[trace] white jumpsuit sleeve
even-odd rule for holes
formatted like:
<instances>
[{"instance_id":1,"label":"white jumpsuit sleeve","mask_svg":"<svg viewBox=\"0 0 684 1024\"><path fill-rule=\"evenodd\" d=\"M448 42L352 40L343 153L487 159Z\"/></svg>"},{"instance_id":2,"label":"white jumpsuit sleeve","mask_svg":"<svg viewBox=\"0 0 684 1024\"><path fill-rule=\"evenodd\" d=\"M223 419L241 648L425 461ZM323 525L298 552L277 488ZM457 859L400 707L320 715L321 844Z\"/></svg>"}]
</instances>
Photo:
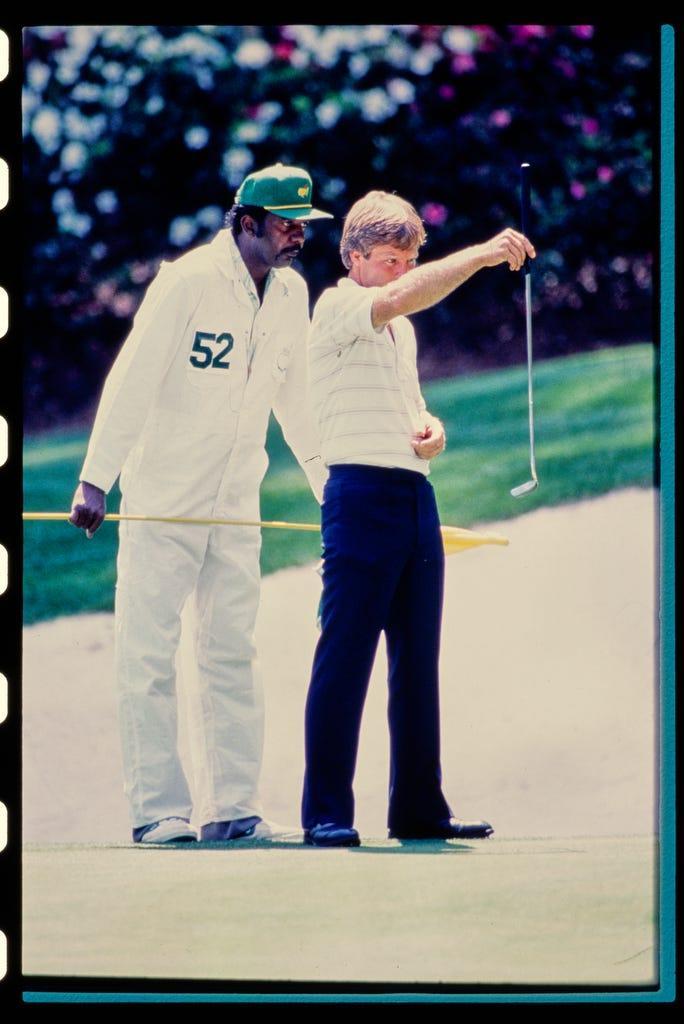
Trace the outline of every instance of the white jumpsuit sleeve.
<instances>
[{"instance_id":1,"label":"white jumpsuit sleeve","mask_svg":"<svg viewBox=\"0 0 684 1024\"><path fill-rule=\"evenodd\" d=\"M323 489L328 473L321 457L319 434L312 407L308 381L308 366L307 349L309 325L308 311L306 301L302 304L302 312L296 329L295 340L286 378L279 388L273 403L273 411L283 431L283 435L305 473L316 499L322 503Z\"/></svg>"},{"instance_id":2,"label":"white jumpsuit sleeve","mask_svg":"<svg viewBox=\"0 0 684 1024\"><path fill-rule=\"evenodd\" d=\"M124 343L107 377L101 397L80 478L108 492L118 476L126 458L139 436L158 388L177 350L191 314L188 284L170 264L162 264L159 273L149 288L136 315L131 332Z\"/></svg>"}]
</instances>

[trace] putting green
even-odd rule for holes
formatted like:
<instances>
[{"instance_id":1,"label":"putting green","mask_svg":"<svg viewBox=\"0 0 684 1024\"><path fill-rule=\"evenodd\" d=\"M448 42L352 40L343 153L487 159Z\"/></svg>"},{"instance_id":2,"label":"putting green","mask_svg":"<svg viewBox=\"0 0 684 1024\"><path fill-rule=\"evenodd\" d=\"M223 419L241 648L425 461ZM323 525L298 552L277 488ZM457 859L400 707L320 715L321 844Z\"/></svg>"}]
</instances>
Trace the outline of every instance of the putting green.
<instances>
[{"instance_id":1,"label":"putting green","mask_svg":"<svg viewBox=\"0 0 684 1024\"><path fill-rule=\"evenodd\" d=\"M357 850L318 850L295 843L250 842L150 848L123 846L28 846L24 854L23 970L26 975L51 975L248 980L372 981L390 983L621 985L646 986L657 981L656 841L648 837L493 840L478 843L367 841Z\"/></svg>"}]
</instances>

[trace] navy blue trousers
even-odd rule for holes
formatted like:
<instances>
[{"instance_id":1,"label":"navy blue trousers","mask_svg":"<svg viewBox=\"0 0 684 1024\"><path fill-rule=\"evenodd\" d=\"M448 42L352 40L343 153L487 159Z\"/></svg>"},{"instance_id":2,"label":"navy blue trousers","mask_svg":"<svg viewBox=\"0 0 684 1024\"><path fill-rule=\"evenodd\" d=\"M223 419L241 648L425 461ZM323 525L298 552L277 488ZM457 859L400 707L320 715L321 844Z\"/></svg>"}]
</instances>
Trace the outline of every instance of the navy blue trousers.
<instances>
[{"instance_id":1,"label":"navy blue trousers","mask_svg":"<svg viewBox=\"0 0 684 1024\"><path fill-rule=\"evenodd\" d=\"M441 790L438 667L444 572L444 554L433 487L421 472L356 465L332 466L322 504L322 531L324 564L320 638L315 653L305 718L306 763L302 807L303 828L331 822L348 828L354 820L353 782L363 707L380 634L386 633L388 662L390 761L388 828L400 832L427 828L452 815Z\"/></svg>"}]
</instances>

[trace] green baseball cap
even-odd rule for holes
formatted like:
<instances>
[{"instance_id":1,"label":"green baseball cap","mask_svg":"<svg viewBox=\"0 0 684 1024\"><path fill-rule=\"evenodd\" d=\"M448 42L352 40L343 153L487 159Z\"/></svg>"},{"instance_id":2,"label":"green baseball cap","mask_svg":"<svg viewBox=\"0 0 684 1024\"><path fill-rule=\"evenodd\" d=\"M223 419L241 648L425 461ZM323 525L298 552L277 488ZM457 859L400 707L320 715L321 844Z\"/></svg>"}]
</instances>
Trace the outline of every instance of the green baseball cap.
<instances>
[{"instance_id":1,"label":"green baseball cap","mask_svg":"<svg viewBox=\"0 0 684 1024\"><path fill-rule=\"evenodd\" d=\"M312 180L308 172L301 168L278 163L246 176L235 196L235 203L243 206L250 205L260 207L275 215L286 219L309 220L325 218L332 218L333 215L313 208L311 203L312 195Z\"/></svg>"}]
</instances>

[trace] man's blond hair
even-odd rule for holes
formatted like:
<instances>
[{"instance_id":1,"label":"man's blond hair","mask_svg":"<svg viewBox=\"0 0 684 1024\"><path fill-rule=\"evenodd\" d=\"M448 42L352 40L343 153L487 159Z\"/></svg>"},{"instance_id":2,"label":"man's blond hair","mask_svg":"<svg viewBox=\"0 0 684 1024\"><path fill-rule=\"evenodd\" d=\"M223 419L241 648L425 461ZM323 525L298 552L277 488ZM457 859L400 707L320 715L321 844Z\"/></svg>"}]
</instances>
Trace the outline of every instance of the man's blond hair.
<instances>
[{"instance_id":1,"label":"man's blond hair","mask_svg":"<svg viewBox=\"0 0 684 1024\"><path fill-rule=\"evenodd\" d=\"M357 251L367 255L375 245L390 244L404 250L423 245L426 239L426 233L420 217L413 206L399 196L382 191L375 190L368 193L353 205L346 216L340 246L340 252L343 264L347 269L351 268L350 252Z\"/></svg>"}]
</instances>

